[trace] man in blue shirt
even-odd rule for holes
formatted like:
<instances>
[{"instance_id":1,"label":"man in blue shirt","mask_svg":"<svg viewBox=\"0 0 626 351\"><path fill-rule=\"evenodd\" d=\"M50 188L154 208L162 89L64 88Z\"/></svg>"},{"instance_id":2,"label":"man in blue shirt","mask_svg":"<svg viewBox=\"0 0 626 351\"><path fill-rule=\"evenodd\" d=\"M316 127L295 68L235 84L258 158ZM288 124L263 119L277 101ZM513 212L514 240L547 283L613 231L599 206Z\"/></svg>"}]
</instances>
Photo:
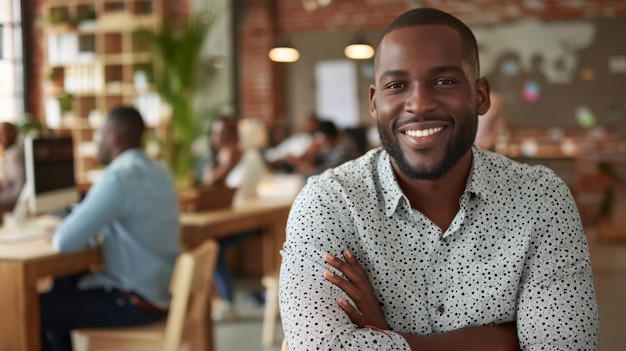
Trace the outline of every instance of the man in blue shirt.
<instances>
[{"instance_id":1,"label":"man in blue shirt","mask_svg":"<svg viewBox=\"0 0 626 351\"><path fill-rule=\"evenodd\" d=\"M178 201L171 175L165 165L148 159L140 146L145 127L142 117L137 110L131 107L117 107L111 111L103 127L98 153L98 162L108 165L82 202L57 228L52 239L53 245L59 252L74 252L95 244L99 239L105 268L101 271L57 279L52 290L40 296L43 350L71 350L70 330L78 328L91 327L122 326L144 324L163 318L170 302L169 286L174 265L178 252Z\"/></svg>"}]
</instances>

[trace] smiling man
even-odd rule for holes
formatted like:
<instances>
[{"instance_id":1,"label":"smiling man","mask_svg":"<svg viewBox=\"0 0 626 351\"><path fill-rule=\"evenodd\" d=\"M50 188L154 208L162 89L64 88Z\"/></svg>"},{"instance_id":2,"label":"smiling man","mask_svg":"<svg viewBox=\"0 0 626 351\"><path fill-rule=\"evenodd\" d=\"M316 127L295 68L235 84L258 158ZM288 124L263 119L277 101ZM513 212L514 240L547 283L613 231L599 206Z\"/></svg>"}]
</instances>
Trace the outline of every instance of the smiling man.
<instances>
[{"instance_id":1,"label":"smiling man","mask_svg":"<svg viewBox=\"0 0 626 351\"><path fill-rule=\"evenodd\" d=\"M409 11L397 18L383 34L375 58L375 82L370 88L371 115L376 119L383 147L310 179L296 199L289 217L280 278L280 304L283 327L290 351L301 350L595 350L598 342L598 316L587 244L573 198L565 184L548 168L527 166L473 146L479 116L490 108L488 79L480 77L476 40L468 27L453 16L439 10L423 8Z\"/></svg>"}]
</instances>

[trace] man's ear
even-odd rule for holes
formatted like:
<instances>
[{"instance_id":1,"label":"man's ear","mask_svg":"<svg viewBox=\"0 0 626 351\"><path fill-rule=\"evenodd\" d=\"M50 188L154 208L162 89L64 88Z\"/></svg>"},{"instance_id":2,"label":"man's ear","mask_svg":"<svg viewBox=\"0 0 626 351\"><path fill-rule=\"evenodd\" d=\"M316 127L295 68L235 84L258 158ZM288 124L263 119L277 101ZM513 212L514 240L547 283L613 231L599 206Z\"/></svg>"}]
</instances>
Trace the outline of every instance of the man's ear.
<instances>
[{"instance_id":1,"label":"man's ear","mask_svg":"<svg viewBox=\"0 0 626 351\"><path fill-rule=\"evenodd\" d=\"M372 118L377 120L378 119L376 106L375 99L376 89L375 87L372 83L369 88L369 92L370 110L370 114Z\"/></svg>"},{"instance_id":2,"label":"man's ear","mask_svg":"<svg viewBox=\"0 0 626 351\"><path fill-rule=\"evenodd\" d=\"M117 133L110 131L104 135L103 138L105 138L105 142L110 148L114 148L120 145L121 140L121 136Z\"/></svg>"},{"instance_id":3,"label":"man's ear","mask_svg":"<svg viewBox=\"0 0 626 351\"><path fill-rule=\"evenodd\" d=\"M490 96L490 85L488 80L486 77L482 77L477 81L476 86L476 95L477 103L476 107L478 115L482 115L486 113L489 109L491 105Z\"/></svg>"}]
</instances>

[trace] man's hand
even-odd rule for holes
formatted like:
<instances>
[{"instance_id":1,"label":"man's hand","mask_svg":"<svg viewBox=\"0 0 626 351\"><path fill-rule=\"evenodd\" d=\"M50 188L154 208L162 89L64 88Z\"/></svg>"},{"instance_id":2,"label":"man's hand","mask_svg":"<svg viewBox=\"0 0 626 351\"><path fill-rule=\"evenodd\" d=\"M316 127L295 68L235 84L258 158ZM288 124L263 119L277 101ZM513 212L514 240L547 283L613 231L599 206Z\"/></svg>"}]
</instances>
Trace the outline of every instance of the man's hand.
<instances>
[{"instance_id":1,"label":"man's hand","mask_svg":"<svg viewBox=\"0 0 626 351\"><path fill-rule=\"evenodd\" d=\"M368 277L364 270L350 251L346 249L343 252L345 262L328 253L324 256L324 260L343 274L345 278L340 277L329 270L324 271L325 279L337 286L347 294L354 302L356 306L352 306L346 299L341 298L337 301L340 306L347 314L353 323L360 327L373 326L383 330L389 329L378 300L369 281Z\"/></svg>"}]
</instances>

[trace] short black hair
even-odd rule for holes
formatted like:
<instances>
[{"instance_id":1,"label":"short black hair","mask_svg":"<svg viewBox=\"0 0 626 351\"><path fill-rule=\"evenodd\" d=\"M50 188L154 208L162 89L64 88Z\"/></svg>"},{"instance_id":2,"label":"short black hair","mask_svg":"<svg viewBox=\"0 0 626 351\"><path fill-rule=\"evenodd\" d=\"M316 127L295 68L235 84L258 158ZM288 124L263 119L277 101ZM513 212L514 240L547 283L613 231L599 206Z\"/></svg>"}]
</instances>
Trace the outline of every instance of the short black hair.
<instances>
[{"instance_id":1,"label":"short black hair","mask_svg":"<svg viewBox=\"0 0 626 351\"><path fill-rule=\"evenodd\" d=\"M336 126L332 121L328 120L321 120L319 124L319 131L326 136L332 137L336 136L339 132Z\"/></svg>"},{"instance_id":2,"label":"short black hair","mask_svg":"<svg viewBox=\"0 0 626 351\"><path fill-rule=\"evenodd\" d=\"M223 114L216 117L213 121L213 123L217 122L221 122L223 126L224 130L227 134L232 135L236 138L238 138L238 119L236 116L228 114Z\"/></svg>"},{"instance_id":3,"label":"short black hair","mask_svg":"<svg viewBox=\"0 0 626 351\"><path fill-rule=\"evenodd\" d=\"M138 110L131 106L119 106L112 109L109 113L107 123L108 129L120 137L119 141L122 146L129 147L136 147L141 145L141 143L145 129L145 124L143 119Z\"/></svg>"},{"instance_id":4,"label":"short black hair","mask_svg":"<svg viewBox=\"0 0 626 351\"><path fill-rule=\"evenodd\" d=\"M478 53L478 47L475 36L469 27L457 18L446 12L432 8L417 8L408 11L402 14L393 21L384 31L378 43L375 58L375 66L378 67L380 44L386 35L397 29L414 26L431 25L444 25L456 31L460 36L463 47L463 53L465 58L473 70L477 79L479 77L480 69Z\"/></svg>"}]
</instances>

